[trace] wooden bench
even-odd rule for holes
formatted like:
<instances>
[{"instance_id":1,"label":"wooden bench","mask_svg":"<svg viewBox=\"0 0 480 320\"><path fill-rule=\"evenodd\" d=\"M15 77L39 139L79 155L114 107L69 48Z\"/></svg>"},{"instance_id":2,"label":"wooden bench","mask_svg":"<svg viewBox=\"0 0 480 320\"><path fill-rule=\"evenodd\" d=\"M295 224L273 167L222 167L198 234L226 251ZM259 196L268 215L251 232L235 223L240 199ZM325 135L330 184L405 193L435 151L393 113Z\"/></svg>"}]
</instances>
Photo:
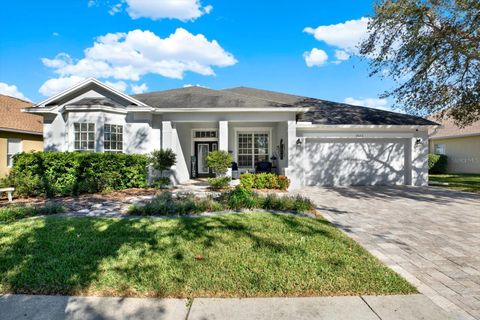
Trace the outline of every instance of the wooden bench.
<instances>
[{"instance_id":1,"label":"wooden bench","mask_svg":"<svg viewBox=\"0 0 480 320\"><path fill-rule=\"evenodd\" d=\"M15 189L12 187L8 187L6 188L0 188L0 194L4 192L7 193L9 203L10 202L12 202L12 194Z\"/></svg>"}]
</instances>

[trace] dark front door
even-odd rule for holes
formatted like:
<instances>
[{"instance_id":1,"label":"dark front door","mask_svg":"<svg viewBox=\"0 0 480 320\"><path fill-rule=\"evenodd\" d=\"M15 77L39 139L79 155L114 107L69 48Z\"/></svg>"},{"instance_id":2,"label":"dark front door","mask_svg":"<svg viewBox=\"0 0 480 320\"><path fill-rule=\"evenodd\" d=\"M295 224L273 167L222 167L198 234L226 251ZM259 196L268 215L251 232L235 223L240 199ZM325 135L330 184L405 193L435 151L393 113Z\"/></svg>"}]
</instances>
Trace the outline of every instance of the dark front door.
<instances>
[{"instance_id":1,"label":"dark front door","mask_svg":"<svg viewBox=\"0 0 480 320\"><path fill-rule=\"evenodd\" d=\"M196 171L198 177L208 177L214 175L210 168L208 168L207 161L206 159L210 151L216 151L218 148L218 142L205 141L207 142L196 141L194 145L195 147L195 156L197 160L196 163Z\"/></svg>"}]
</instances>

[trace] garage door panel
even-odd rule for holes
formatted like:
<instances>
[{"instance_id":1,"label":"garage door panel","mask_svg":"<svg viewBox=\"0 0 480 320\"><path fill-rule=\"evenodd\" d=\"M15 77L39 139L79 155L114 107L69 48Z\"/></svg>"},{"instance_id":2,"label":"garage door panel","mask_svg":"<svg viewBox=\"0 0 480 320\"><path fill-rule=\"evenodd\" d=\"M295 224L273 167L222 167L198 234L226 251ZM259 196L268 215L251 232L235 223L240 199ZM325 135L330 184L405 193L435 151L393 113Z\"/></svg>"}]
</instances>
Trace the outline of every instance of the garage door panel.
<instances>
[{"instance_id":1,"label":"garage door panel","mask_svg":"<svg viewBox=\"0 0 480 320\"><path fill-rule=\"evenodd\" d=\"M365 185L388 184L405 184L405 165L406 143L405 139L388 140L380 139L309 139L306 143L305 158L305 181L306 185Z\"/></svg>"}]
</instances>

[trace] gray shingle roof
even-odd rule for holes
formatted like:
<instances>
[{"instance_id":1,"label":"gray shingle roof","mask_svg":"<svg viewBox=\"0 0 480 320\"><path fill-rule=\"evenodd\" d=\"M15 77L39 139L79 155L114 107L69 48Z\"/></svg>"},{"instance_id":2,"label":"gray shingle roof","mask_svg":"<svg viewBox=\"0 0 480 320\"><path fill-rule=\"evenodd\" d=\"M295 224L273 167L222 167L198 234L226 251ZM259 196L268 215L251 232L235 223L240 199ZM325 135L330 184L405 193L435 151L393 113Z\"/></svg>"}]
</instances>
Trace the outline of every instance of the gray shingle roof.
<instances>
[{"instance_id":1,"label":"gray shingle roof","mask_svg":"<svg viewBox=\"0 0 480 320\"><path fill-rule=\"evenodd\" d=\"M232 92L224 91L192 86L183 88L133 95L134 98L150 106L160 108L260 108L283 107L292 107L292 106L252 96L239 94Z\"/></svg>"},{"instance_id":2,"label":"gray shingle roof","mask_svg":"<svg viewBox=\"0 0 480 320\"><path fill-rule=\"evenodd\" d=\"M152 107L161 108L254 108L262 109L267 108L306 108L310 110L299 114L298 121L329 125L435 125L434 122L418 117L399 113L351 105L318 99L264 90L242 87L219 90L215 90L202 87L188 87L135 95L133 97Z\"/></svg>"},{"instance_id":3,"label":"gray shingle roof","mask_svg":"<svg viewBox=\"0 0 480 320\"><path fill-rule=\"evenodd\" d=\"M257 89L242 87L226 89L224 91L232 92L271 100L297 107L308 107L310 110L299 115L298 121L307 122L311 122L315 124L334 125L436 125L436 123L420 117L393 112L370 108L351 105L318 99Z\"/></svg>"}]
</instances>

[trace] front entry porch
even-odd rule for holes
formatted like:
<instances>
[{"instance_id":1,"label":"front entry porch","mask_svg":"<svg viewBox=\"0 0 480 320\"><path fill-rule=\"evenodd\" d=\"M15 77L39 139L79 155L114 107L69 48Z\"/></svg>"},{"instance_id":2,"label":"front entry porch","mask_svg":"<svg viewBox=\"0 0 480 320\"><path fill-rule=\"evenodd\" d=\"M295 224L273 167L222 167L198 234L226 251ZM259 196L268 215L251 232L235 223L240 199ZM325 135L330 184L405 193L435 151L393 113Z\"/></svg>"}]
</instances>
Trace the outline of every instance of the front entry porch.
<instances>
[{"instance_id":1,"label":"front entry porch","mask_svg":"<svg viewBox=\"0 0 480 320\"><path fill-rule=\"evenodd\" d=\"M238 174L246 172L254 172L259 163L269 163L268 170L278 174L284 174L288 164L288 145L292 143L293 138L289 138L289 121L265 121L261 122L227 121L222 120L217 122L167 121L162 121L162 148L171 148L177 155L177 163L173 169L173 179L175 184L181 184L191 179L209 177L213 175L206 162L206 158L211 151L222 150L231 153L238 168Z\"/></svg>"}]
</instances>

